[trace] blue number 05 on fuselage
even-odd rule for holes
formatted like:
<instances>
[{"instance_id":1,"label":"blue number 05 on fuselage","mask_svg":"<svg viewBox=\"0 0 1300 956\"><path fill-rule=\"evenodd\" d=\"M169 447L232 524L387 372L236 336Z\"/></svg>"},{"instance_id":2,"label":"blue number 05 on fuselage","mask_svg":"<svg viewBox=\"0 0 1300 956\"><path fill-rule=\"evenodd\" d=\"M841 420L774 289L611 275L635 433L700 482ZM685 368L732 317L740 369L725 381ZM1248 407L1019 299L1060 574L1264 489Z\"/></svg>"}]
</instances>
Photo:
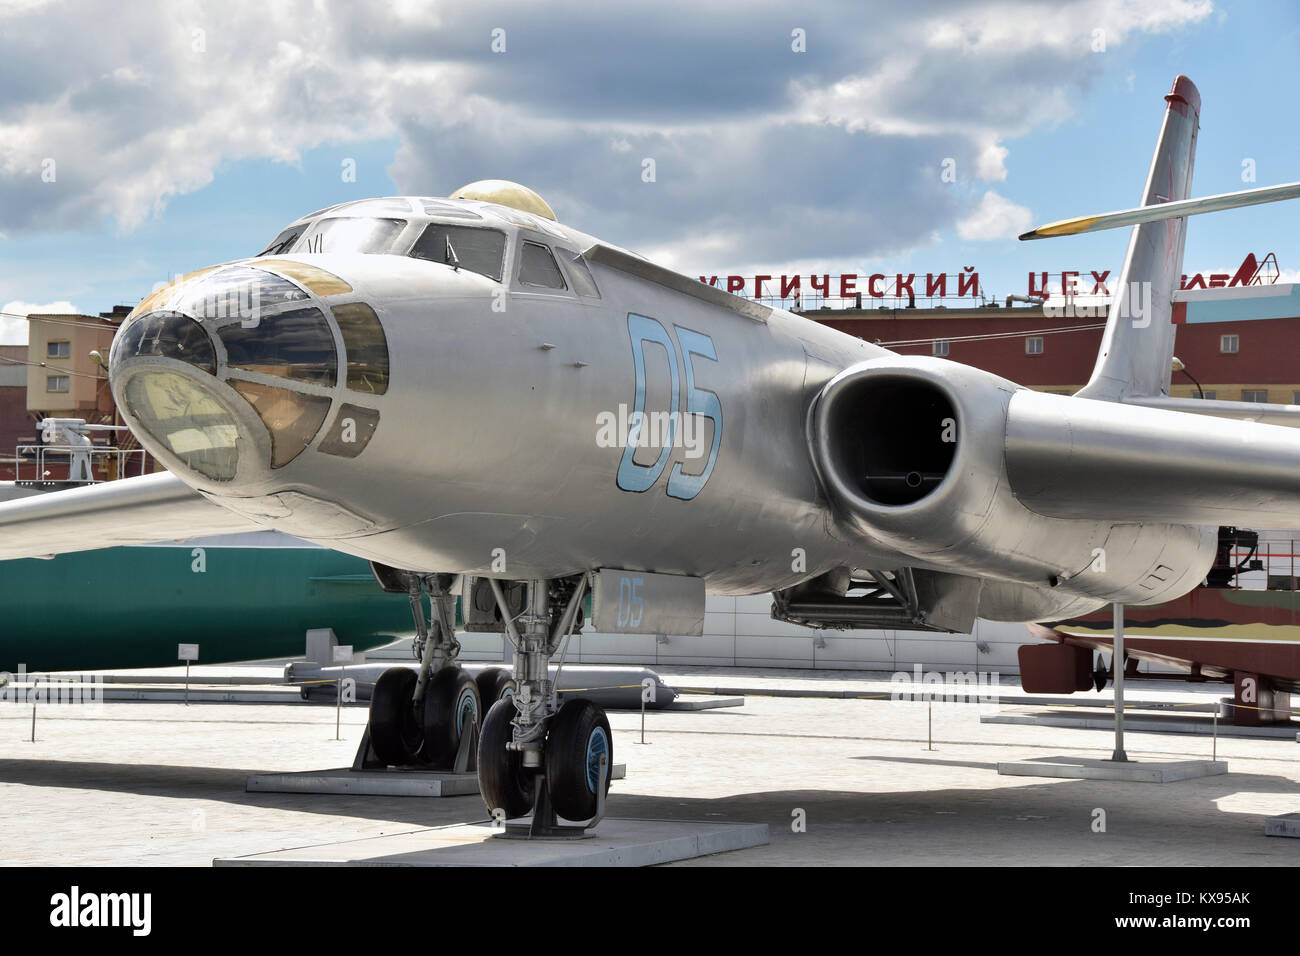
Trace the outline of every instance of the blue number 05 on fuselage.
<instances>
[{"instance_id":1,"label":"blue number 05 on fuselage","mask_svg":"<svg viewBox=\"0 0 1300 956\"><path fill-rule=\"evenodd\" d=\"M673 450L683 440L678 425L683 424L680 409L681 378L685 378L687 414L713 421L712 441L705 466L699 474L686 474L681 462L674 463L667 482L667 495L689 501L703 490L714 468L720 447L723 425L722 407L717 393L696 387L693 357L718 362L712 337L674 324L675 339L658 320L629 312L628 326L635 369L635 394L626 443L617 474L617 487L630 492L648 491L662 476ZM665 350L670 378L670 407L667 413L646 414L647 369L644 349L647 343L659 345ZM650 465L640 465L633 459L637 449L655 443L661 445L658 459Z\"/></svg>"}]
</instances>

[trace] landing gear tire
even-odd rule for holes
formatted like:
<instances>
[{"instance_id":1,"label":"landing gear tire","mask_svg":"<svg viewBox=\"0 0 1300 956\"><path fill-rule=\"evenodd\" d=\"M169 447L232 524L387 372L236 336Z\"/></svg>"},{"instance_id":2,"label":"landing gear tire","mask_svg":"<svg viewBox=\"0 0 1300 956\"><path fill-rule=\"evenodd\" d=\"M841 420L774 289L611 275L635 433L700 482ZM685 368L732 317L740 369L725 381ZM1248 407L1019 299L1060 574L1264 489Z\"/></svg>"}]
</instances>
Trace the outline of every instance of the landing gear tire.
<instances>
[{"instance_id":1,"label":"landing gear tire","mask_svg":"<svg viewBox=\"0 0 1300 956\"><path fill-rule=\"evenodd\" d=\"M478 691L474 678L459 666L447 666L431 674L426 686L421 708L423 741L418 752L420 760L437 768L451 767L460 747L462 735L468 731L481 712Z\"/></svg>"},{"instance_id":2,"label":"landing gear tire","mask_svg":"<svg viewBox=\"0 0 1300 956\"><path fill-rule=\"evenodd\" d=\"M402 766L417 762L423 739L423 732L415 716L412 700L417 678L416 672L408 668L390 668L379 677L373 689L369 717L371 745L378 759L387 765Z\"/></svg>"},{"instance_id":3,"label":"landing gear tire","mask_svg":"<svg viewBox=\"0 0 1300 956\"><path fill-rule=\"evenodd\" d=\"M523 768L521 754L517 751L507 751L506 744L512 740L515 703L509 699L497 701L489 708L482 724L477 759L478 777L482 796L489 812L496 817L499 810L509 819L524 816L532 810L534 776Z\"/></svg>"},{"instance_id":4,"label":"landing gear tire","mask_svg":"<svg viewBox=\"0 0 1300 956\"><path fill-rule=\"evenodd\" d=\"M558 816L573 822L587 820L596 814L596 795L599 782L599 761L602 754L606 757L607 774L604 788L608 791L613 759L612 738L608 721L602 708L587 699L574 699L563 704L551 720L545 753L546 781L551 802Z\"/></svg>"},{"instance_id":5,"label":"landing gear tire","mask_svg":"<svg viewBox=\"0 0 1300 956\"><path fill-rule=\"evenodd\" d=\"M476 680L481 704L484 712L499 700L512 698L517 690L517 685L510 671L504 668L491 668L480 672Z\"/></svg>"}]
</instances>

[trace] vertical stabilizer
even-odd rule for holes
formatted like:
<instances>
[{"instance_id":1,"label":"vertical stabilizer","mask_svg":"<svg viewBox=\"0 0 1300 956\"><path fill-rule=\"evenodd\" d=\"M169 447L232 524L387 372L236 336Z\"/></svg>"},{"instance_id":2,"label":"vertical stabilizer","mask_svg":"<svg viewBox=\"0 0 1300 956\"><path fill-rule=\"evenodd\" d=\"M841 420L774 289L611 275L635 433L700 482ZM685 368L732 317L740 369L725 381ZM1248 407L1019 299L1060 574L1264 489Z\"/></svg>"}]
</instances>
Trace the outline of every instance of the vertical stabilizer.
<instances>
[{"instance_id":1,"label":"vertical stabilizer","mask_svg":"<svg viewBox=\"0 0 1300 956\"><path fill-rule=\"evenodd\" d=\"M1078 393L1080 397L1112 401L1169 394L1175 329L1171 321L1172 295L1179 288L1187 218L1176 218L1134 225L1118 284L1111 301L1109 317L1095 368L1088 384ZM1171 93L1165 96L1167 107L1140 205L1148 206L1189 198L1201 102L1197 88L1186 76L1176 76Z\"/></svg>"}]
</instances>

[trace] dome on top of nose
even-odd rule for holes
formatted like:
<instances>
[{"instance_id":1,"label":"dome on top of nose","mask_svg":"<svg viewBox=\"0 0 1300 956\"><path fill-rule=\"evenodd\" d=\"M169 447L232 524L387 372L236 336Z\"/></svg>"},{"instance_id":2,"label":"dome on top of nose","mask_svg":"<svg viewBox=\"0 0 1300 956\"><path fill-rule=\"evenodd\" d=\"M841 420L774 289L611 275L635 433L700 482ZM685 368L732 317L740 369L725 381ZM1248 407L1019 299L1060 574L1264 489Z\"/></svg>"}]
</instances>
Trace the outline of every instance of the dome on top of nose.
<instances>
[{"instance_id":1,"label":"dome on top of nose","mask_svg":"<svg viewBox=\"0 0 1300 956\"><path fill-rule=\"evenodd\" d=\"M476 200L494 203L537 215L552 221L557 221L557 217L549 205L534 191L523 185L506 180L493 179L474 182L462 187L451 194L448 198Z\"/></svg>"}]
</instances>

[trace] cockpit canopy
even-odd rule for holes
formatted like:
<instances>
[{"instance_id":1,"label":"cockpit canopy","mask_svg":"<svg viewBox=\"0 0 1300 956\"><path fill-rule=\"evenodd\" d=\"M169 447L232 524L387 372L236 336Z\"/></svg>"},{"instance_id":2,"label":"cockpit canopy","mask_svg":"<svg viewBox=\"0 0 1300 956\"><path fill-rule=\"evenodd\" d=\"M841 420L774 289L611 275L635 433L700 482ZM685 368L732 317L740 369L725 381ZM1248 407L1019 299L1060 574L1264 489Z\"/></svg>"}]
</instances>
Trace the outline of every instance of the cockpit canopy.
<instances>
[{"instance_id":1,"label":"cockpit canopy","mask_svg":"<svg viewBox=\"0 0 1300 956\"><path fill-rule=\"evenodd\" d=\"M442 199L391 197L353 201L313 212L283 230L257 257L293 254L346 253L373 255L399 255L443 263L501 282L513 271L521 291L568 290L585 297L600 297L581 252L593 240L535 212L475 198Z\"/></svg>"}]
</instances>

